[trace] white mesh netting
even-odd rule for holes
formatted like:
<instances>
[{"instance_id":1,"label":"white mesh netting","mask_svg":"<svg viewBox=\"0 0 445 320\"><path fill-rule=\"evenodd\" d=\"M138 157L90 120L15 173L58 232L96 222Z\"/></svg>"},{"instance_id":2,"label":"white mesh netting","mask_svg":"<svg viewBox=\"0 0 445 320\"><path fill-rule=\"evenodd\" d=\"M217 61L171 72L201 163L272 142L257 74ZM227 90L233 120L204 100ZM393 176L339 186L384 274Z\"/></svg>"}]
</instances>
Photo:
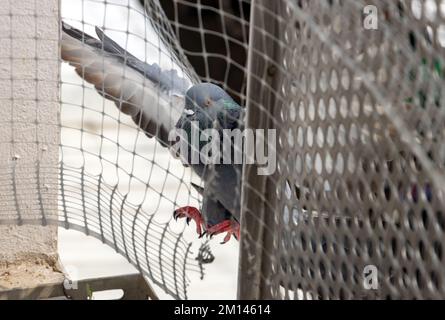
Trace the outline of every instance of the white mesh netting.
<instances>
[{"instance_id":1,"label":"white mesh netting","mask_svg":"<svg viewBox=\"0 0 445 320\"><path fill-rule=\"evenodd\" d=\"M151 124L140 114L132 114L133 96L113 91L115 84L137 88L153 88L150 103L156 110L175 103L182 83L185 88L206 81L217 83L247 110L246 128L275 129L279 141L267 150L276 154L277 168L271 175L257 176L258 165L245 165L243 184L226 184L243 196L241 204L240 298L440 298L444 297L443 240L444 225L443 208L443 151L444 13L445 3L439 0L357 1L353 0L205 1L130 1L62 0L62 20L85 34L79 41L101 59L85 65L74 59L88 59L90 55L64 55L63 38L44 33L45 8L2 10L0 17L11 22L10 34L2 34L0 57L13 66L17 58L26 60L28 73L3 70L4 124L10 127L2 141L10 149L1 171L3 212L1 223L54 223L92 235L115 248L156 284L176 298L185 298L189 275L202 273L202 264L214 260L204 239L198 240L194 229L172 219L172 211L184 205L202 206L202 197L190 184L202 182L190 167L185 167L163 147L165 127ZM62 62L60 123L54 116L37 111L31 117L26 112L26 104L58 104L58 98L46 95L40 79L51 76L38 66ZM44 18L26 35L13 34L14 16L37 16ZM55 57L38 56L39 45L57 45L62 41L62 59L71 62L71 66ZM14 55L14 39L40 39L24 57ZM367 265L377 269L378 287L369 289L363 283ZM97 26L132 56L100 43ZM20 160L20 147L35 148L35 159ZM61 137L38 135L42 126L56 127ZM59 149L59 163L45 159L46 153ZM58 211L46 210L58 189ZM23 103L21 94L35 90L35 98ZM104 72L113 75L115 80L98 81ZM237 247L232 239L231 256L236 264ZM31 198L25 205L20 197L24 192ZM73 72L79 62L78 72L86 81ZM17 131L29 130L29 134L19 135ZM11 40L10 51L4 49ZM19 102L22 109L13 108Z\"/></svg>"}]
</instances>

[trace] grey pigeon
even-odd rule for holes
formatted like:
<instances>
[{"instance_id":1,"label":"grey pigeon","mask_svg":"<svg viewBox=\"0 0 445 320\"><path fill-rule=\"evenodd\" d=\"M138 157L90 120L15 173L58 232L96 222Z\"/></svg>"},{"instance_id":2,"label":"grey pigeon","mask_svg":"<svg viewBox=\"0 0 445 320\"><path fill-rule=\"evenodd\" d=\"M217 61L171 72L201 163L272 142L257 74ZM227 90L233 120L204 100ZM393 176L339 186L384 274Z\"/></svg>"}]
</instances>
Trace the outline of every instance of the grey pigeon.
<instances>
[{"instance_id":1,"label":"grey pigeon","mask_svg":"<svg viewBox=\"0 0 445 320\"><path fill-rule=\"evenodd\" d=\"M113 101L122 112L132 117L133 121L150 137L155 137L163 146L168 147L173 143L168 139L170 131L181 128L190 135L191 123L195 121L199 124L199 130L216 129L222 134L223 129L242 129L243 109L219 86L209 83L203 83L192 85L190 80L178 76L177 72L173 70L164 71L156 64L148 64L141 61L126 51L96 27L97 39L86 34L63 22L61 48L62 59L68 62L83 79L94 85L99 94ZM202 196L203 200L201 210L188 206L176 209L173 214L174 218L186 218L188 223L191 219L196 222L198 235L206 234L212 236L220 233L227 232L223 242L227 242L233 234L239 240L240 198L240 188L242 172L242 164L207 164L200 162L189 166L202 178L203 187L192 184ZM230 152L234 152L232 144Z\"/></svg>"}]
</instances>

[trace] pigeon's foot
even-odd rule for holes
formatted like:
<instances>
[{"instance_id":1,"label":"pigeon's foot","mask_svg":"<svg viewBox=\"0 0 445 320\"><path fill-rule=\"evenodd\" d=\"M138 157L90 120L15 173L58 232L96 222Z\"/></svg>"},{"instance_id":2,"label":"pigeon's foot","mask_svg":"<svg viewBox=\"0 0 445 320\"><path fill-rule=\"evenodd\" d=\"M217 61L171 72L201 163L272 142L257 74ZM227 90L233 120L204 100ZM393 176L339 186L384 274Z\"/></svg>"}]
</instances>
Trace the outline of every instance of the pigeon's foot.
<instances>
[{"instance_id":1,"label":"pigeon's foot","mask_svg":"<svg viewBox=\"0 0 445 320\"><path fill-rule=\"evenodd\" d=\"M188 206L184 207L182 207L177 209L173 212L173 216L176 221L179 218L186 218L187 220L186 221L188 225L190 221L190 220L194 220L196 224L197 232L200 236L201 238L203 235L201 226L204 226L204 221L200 212L197 208Z\"/></svg>"},{"instance_id":2,"label":"pigeon's foot","mask_svg":"<svg viewBox=\"0 0 445 320\"><path fill-rule=\"evenodd\" d=\"M225 220L220 223L213 226L207 228L206 233L211 237L218 234L225 232L227 232L226 236L224 237L223 242L220 242L223 244L229 241L232 235L238 240L239 240L240 236L240 226L238 222L234 220Z\"/></svg>"}]
</instances>

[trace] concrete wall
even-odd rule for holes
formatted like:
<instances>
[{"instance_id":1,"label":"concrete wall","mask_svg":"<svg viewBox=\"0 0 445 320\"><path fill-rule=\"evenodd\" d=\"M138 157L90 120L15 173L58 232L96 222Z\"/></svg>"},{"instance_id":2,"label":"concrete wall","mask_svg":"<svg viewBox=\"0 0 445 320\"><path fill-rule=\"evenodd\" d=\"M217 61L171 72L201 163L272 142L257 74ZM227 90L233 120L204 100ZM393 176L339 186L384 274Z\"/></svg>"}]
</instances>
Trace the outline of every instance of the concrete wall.
<instances>
[{"instance_id":1,"label":"concrete wall","mask_svg":"<svg viewBox=\"0 0 445 320\"><path fill-rule=\"evenodd\" d=\"M27 220L38 222L57 218L57 170L59 134L58 120L59 106L59 47L58 43L59 31L59 0L1 0L0 11L0 220L13 220L18 224L22 223L26 224ZM57 253L57 227L53 226L0 226L0 287L23 285L18 279L5 279L5 274L11 277L19 276L24 269L29 276L30 269L20 267L29 264L41 266L31 269L35 272L46 273L56 269ZM40 280L45 282L45 275Z\"/></svg>"}]
</instances>

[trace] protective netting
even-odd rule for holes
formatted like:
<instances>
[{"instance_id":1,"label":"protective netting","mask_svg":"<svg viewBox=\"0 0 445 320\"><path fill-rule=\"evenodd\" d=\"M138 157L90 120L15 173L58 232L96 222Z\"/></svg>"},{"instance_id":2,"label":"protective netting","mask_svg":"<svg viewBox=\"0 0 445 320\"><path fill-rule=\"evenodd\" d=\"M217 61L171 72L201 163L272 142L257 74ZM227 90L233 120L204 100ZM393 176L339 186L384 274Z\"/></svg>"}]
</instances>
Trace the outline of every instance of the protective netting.
<instances>
[{"instance_id":1,"label":"protective netting","mask_svg":"<svg viewBox=\"0 0 445 320\"><path fill-rule=\"evenodd\" d=\"M246 278L256 280L254 291L245 283L241 290L245 297L299 299L444 298L444 272L443 266L444 218L443 206L444 164L443 124L444 120L444 5L444 1L300 1L256 1L252 24L250 85L251 94L249 126L262 125L279 129L278 171L264 183L271 193L256 195L245 180L246 198L259 198L266 212L261 221L257 222L258 213L252 204L246 209L242 264Z\"/></svg>"},{"instance_id":2,"label":"protective netting","mask_svg":"<svg viewBox=\"0 0 445 320\"><path fill-rule=\"evenodd\" d=\"M154 139L149 139L146 134L153 135L152 127L143 127L144 119L127 116L106 99L99 98L96 92L107 92L106 87L92 86L78 77L67 64L62 64L62 76L61 147L62 167L59 203L62 209L64 226L79 228L113 246L134 264L153 282L176 298L185 298L189 274L198 271L203 276L203 265L214 261L209 245L198 239L193 227L184 229L184 224L171 219L173 210L185 205L193 205L199 208L201 197L191 186L191 180L200 185L200 180L190 168L186 168ZM245 72L245 58L238 63L231 58L206 50L208 29L201 24L195 31L200 33L201 52L194 52L195 56L202 55L207 72L199 77L195 74L196 65L189 65L190 53L178 39L182 36L176 32L181 22L167 19L160 1L144 1L142 6L136 1L84 1L62 1L62 18L64 22L90 36L97 37L95 27L103 29L105 34L138 59L165 72L166 86L170 85L170 80L175 79L189 86L204 81L218 82L226 89L238 92L242 100L245 83L244 74L231 85L233 64L239 72ZM236 244L232 243L227 249L216 248L217 257L222 268L229 263L236 266L238 251ZM167 96L161 85L156 92L159 98L148 107L160 110L164 100L175 103L174 96ZM202 3L190 2L186 6L199 11L199 17L205 16L204 11L211 7ZM248 25L244 24L243 42L238 41L236 50L246 51ZM213 282L219 282L218 277L237 279L235 272L213 275ZM231 27L229 31L219 30L220 41L229 44ZM223 6L216 9L222 22L227 19ZM144 70L143 75L149 79L151 70ZM127 65L123 70L123 79L130 69ZM218 77L212 72L213 68L221 70ZM123 54L123 60L132 59L131 55ZM100 55L106 56L105 48L100 48ZM88 68L79 73L84 78ZM184 4L179 1L174 1L176 7ZM107 71L103 57L104 66L97 68ZM85 46L89 45L89 40L84 38ZM221 67L221 58L227 63ZM211 61L215 56L220 58L216 61ZM193 242L197 248L190 249ZM242 21L238 16L232 16L237 20ZM213 272L221 272L217 267ZM62 58L65 51L62 45Z\"/></svg>"},{"instance_id":3,"label":"protective netting","mask_svg":"<svg viewBox=\"0 0 445 320\"><path fill-rule=\"evenodd\" d=\"M240 103L247 106L247 128L277 129L277 145L267 149L276 154L277 170L269 176L257 176L258 165L244 166L241 232L240 297L313 299L358 298L444 298L443 243L445 220L442 209L444 180L443 105L445 26L445 2L440 0L359 1L355 0L276 0L236 1L150 0L142 7L137 0L67 0L62 2L62 20L96 38L95 25L140 60L156 64L164 70L177 70L178 76L193 84L205 81L219 83ZM192 251L195 235L183 224L172 221L172 211L182 205L200 205L201 197L190 185L190 181L200 182L190 168L185 168L110 101L98 95L94 87L76 75L67 63L62 64L60 124L51 112L51 105L58 109L59 99L46 91L44 83L58 81L57 75L39 66L61 63L55 55L41 56L39 49L58 44L58 35L45 33L45 23L51 23L51 7L39 7L36 0L34 6L12 5L1 7L0 18L12 27L1 34L0 56L13 70L1 68L2 123L10 128L1 138L5 158L1 157L1 224L54 224L83 231L114 247L156 284L176 298L185 298L189 274L202 271L201 263L214 261L207 245ZM36 18L26 34L14 33L14 23L28 23ZM34 49L19 53L18 47L27 44ZM58 189L58 209L51 206ZM46 126L49 134L41 135L42 126ZM59 148L59 160L48 155L56 153ZM22 153L35 155L25 160ZM159 88L159 101L165 98Z\"/></svg>"},{"instance_id":4,"label":"protective netting","mask_svg":"<svg viewBox=\"0 0 445 320\"><path fill-rule=\"evenodd\" d=\"M160 15L157 14L156 5L152 11L153 4L149 1L140 0L141 3L145 3L150 7L147 11L155 21L161 21L166 16L171 25L177 40L201 81L209 81L217 83L230 93L233 98L245 105L245 92L247 81L246 68L248 49L249 25L251 0L229 0L225 1L213 0L190 1L186 0L167 0L159 2L164 12Z\"/></svg>"},{"instance_id":5,"label":"protective netting","mask_svg":"<svg viewBox=\"0 0 445 320\"><path fill-rule=\"evenodd\" d=\"M2 84L2 123L10 128L2 138L3 152L1 176L1 192L2 212L0 224L28 224L55 225L84 232L113 247L134 265L153 283L175 298L186 298L191 274L203 277L203 264L212 262L214 258L205 239L198 240L193 228L186 228L186 223L172 220L172 212L182 205L200 206L200 195L191 186L190 181L200 184L199 178L186 168L154 139L150 139L142 129L109 100L100 96L92 85L74 73L74 68L59 58L58 50L63 37L59 32L58 1L48 1L39 5L39 1L25 1L15 5L8 2L2 9L0 18L8 28L1 34ZM93 37L97 37L95 27L99 27L123 48L142 61L166 71L166 85L170 76L181 78L190 85L199 81L178 43L158 1L147 1L143 7L137 1L61 0L61 20ZM165 98L162 86L156 90L160 101ZM24 34L18 31L18 24L29 26ZM60 101L55 89L60 84ZM237 251L231 250L234 264ZM60 83L58 77L59 63L61 67ZM55 48L52 52L44 49Z\"/></svg>"},{"instance_id":6,"label":"protective netting","mask_svg":"<svg viewBox=\"0 0 445 320\"><path fill-rule=\"evenodd\" d=\"M192 251L191 239L184 239L184 224L172 222L172 212L181 204L198 203L197 193L192 193L190 182L192 178L191 170L187 170L153 139L149 139L130 117L124 114L110 101L99 96L95 88L75 74L72 67L62 62L61 95L61 164L59 198L59 214L62 218L62 226L79 229L110 245L123 255L154 283L176 298L187 298L188 272L202 272L201 261L195 260L199 246ZM176 70L187 79L196 79L193 70L182 56L168 25L154 24L143 7L135 1L84 1L62 1L62 21L90 35L95 36L95 26L100 27L123 48L150 64L156 64L164 70ZM159 16L162 12L157 2L153 2L151 10ZM157 101L153 101L153 108L157 108ZM156 92L161 100L162 91Z\"/></svg>"}]
</instances>

